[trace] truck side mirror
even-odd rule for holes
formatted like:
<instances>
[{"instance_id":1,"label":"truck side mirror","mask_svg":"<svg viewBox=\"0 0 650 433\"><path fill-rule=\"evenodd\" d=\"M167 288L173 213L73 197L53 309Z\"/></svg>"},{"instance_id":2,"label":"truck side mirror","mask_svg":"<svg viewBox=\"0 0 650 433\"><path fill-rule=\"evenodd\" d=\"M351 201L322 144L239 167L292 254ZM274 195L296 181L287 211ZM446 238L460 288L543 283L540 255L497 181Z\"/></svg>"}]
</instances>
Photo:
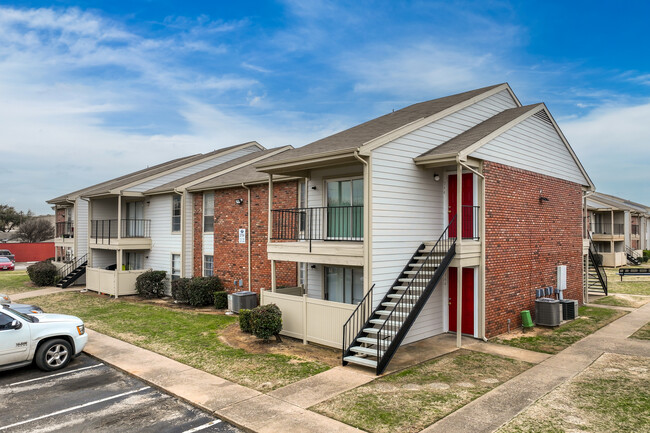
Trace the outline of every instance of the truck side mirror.
<instances>
[{"instance_id":1,"label":"truck side mirror","mask_svg":"<svg viewBox=\"0 0 650 433\"><path fill-rule=\"evenodd\" d=\"M13 320L11 324L11 329L17 330L22 328L22 323L20 322L21 321Z\"/></svg>"}]
</instances>

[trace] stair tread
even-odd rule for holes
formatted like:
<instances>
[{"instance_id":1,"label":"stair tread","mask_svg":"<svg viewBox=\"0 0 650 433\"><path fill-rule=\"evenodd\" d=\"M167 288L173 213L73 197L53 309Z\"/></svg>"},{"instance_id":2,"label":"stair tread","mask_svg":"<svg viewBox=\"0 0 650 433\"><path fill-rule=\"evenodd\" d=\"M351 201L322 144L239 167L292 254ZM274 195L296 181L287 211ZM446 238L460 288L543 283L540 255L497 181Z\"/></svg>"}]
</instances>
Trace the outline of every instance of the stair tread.
<instances>
[{"instance_id":1,"label":"stair tread","mask_svg":"<svg viewBox=\"0 0 650 433\"><path fill-rule=\"evenodd\" d=\"M371 334L375 335L379 332L380 328L364 328L363 331L364 332L367 334ZM393 335L396 333L384 330L384 333L387 335Z\"/></svg>"},{"instance_id":2,"label":"stair tread","mask_svg":"<svg viewBox=\"0 0 650 433\"><path fill-rule=\"evenodd\" d=\"M347 362L362 365L364 366L376 368L377 364L377 361L361 357L355 356L347 356L342 359Z\"/></svg>"},{"instance_id":3,"label":"stair tread","mask_svg":"<svg viewBox=\"0 0 650 433\"><path fill-rule=\"evenodd\" d=\"M377 350L372 348L365 347L359 346L354 346L350 348L350 350L355 352L360 353L371 356L377 356ZM379 356L383 355L386 351L379 351Z\"/></svg>"},{"instance_id":4,"label":"stair tread","mask_svg":"<svg viewBox=\"0 0 650 433\"><path fill-rule=\"evenodd\" d=\"M374 345L376 345L377 341L377 338L365 337L359 337L361 338L357 338L357 342ZM392 342L392 340L384 339L382 341L383 344L388 345Z\"/></svg>"}]
</instances>

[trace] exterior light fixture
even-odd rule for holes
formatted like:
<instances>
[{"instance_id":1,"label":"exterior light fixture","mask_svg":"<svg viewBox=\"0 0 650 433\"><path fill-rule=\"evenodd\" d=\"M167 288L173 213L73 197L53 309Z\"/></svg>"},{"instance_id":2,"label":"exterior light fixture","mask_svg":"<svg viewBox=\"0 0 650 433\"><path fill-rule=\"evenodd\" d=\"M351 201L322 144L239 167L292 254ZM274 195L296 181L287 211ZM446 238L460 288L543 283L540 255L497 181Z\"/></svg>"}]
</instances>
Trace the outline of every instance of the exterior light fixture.
<instances>
[{"instance_id":1,"label":"exterior light fixture","mask_svg":"<svg viewBox=\"0 0 650 433\"><path fill-rule=\"evenodd\" d=\"M312 191L313 190L316 190L318 188L315 186L311 186Z\"/></svg>"},{"instance_id":2,"label":"exterior light fixture","mask_svg":"<svg viewBox=\"0 0 650 433\"><path fill-rule=\"evenodd\" d=\"M436 173L434 173L433 177L434 181L438 182L439 180L440 182L440 175Z\"/></svg>"},{"instance_id":3,"label":"exterior light fixture","mask_svg":"<svg viewBox=\"0 0 650 433\"><path fill-rule=\"evenodd\" d=\"M235 200L235 203L238 205L242 205L244 200L240 198L239 198Z\"/></svg>"},{"instance_id":4,"label":"exterior light fixture","mask_svg":"<svg viewBox=\"0 0 650 433\"><path fill-rule=\"evenodd\" d=\"M544 201L548 202L549 200L546 196L545 198L542 194L543 192L544 191L540 190L540 194L539 201L541 205Z\"/></svg>"}]
</instances>

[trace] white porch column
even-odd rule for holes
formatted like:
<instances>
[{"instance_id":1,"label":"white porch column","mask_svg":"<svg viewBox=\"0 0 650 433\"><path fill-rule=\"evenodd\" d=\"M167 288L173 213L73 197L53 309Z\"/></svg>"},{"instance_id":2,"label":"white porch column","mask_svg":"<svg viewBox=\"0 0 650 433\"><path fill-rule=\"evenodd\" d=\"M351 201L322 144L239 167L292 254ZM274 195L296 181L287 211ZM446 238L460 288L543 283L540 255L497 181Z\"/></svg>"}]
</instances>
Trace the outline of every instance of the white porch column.
<instances>
[{"instance_id":1,"label":"white porch column","mask_svg":"<svg viewBox=\"0 0 650 433\"><path fill-rule=\"evenodd\" d=\"M272 276L271 286L272 292L276 292L277 285L276 282L276 267L275 260L271 260L271 278Z\"/></svg>"},{"instance_id":2,"label":"white porch column","mask_svg":"<svg viewBox=\"0 0 650 433\"><path fill-rule=\"evenodd\" d=\"M122 220L121 222L122 208L122 199L121 201L122 196L118 194L118 202L117 223L117 234L118 244L121 237L121 228ZM110 220L109 222L109 228L110 226Z\"/></svg>"},{"instance_id":3,"label":"white porch column","mask_svg":"<svg viewBox=\"0 0 650 433\"><path fill-rule=\"evenodd\" d=\"M456 248L459 248L462 242L462 167L459 162L457 165L457 201L456 224ZM457 347L461 347L462 343L461 341L462 333L461 327L462 321L462 267L459 259L459 265L457 271L457 320L456 343Z\"/></svg>"},{"instance_id":4,"label":"white porch column","mask_svg":"<svg viewBox=\"0 0 650 433\"><path fill-rule=\"evenodd\" d=\"M270 242L272 237L272 225L273 221L272 217L273 199L273 174L269 174L268 198L268 222L267 237L267 241Z\"/></svg>"}]
</instances>

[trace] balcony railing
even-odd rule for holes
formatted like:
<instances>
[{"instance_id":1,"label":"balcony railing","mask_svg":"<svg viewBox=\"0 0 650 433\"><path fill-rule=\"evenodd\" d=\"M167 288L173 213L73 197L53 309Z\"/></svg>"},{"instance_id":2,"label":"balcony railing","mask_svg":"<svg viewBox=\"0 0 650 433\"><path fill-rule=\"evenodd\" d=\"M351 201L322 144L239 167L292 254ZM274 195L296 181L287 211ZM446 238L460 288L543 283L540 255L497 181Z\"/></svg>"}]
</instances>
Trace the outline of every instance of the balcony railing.
<instances>
[{"instance_id":1,"label":"balcony railing","mask_svg":"<svg viewBox=\"0 0 650 433\"><path fill-rule=\"evenodd\" d=\"M272 210L272 240L295 240L361 241L363 240L363 206L341 206L337 207L316 207Z\"/></svg>"},{"instance_id":2,"label":"balcony railing","mask_svg":"<svg viewBox=\"0 0 650 433\"><path fill-rule=\"evenodd\" d=\"M612 223L593 223L593 231L595 234L612 235L610 234L619 235L624 235L624 224L613 224L613 234L612 231Z\"/></svg>"},{"instance_id":3,"label":"balcony railing","mask_svg":"<svg viewBox=\"0 0 650 433\"><path fill-rule=\"evenodd\" d=\"M74 238L74 223L70 221L65 222L56 222L56 238Z\"/></svg>"},{"instance_id":4,"label":"balcony railing","mask_svg":"<svg viewBox=\"0 0 650 433\"><path fill-rule=\"evenodd\" d=\"M475 206L463 205L461 210L462 214L461 229L462 239L480 240L479 223L479 216L480 206ZM457 228L455 224L449 227L449 236L455 238L456 236Z\"/></svg>"},{"instance_id":5,"label":"balcony railing","mask_svg":"<svg viewBox=\"0 0 650 433\"><path fill-rule=\"evenodd\" d=\"M110 244L112 239L117 239L118 231L118 219L110 220L91 220L91 239L94 239L96 243L102 243L106 242ZM150 225L151 221L147 219L122 219L120 237L125 238L150 238Z\"/></svg>"},{"instance_id":6,"label":"balcony railing","mask_svg":"<svg viewBox=\"0 0 650 433\"><path fill-rule=\"evenodd\" d=\"M637 225L631 225L631 234L634 235L639 235L639 226Z\"/></svg>"}]
</instances>

